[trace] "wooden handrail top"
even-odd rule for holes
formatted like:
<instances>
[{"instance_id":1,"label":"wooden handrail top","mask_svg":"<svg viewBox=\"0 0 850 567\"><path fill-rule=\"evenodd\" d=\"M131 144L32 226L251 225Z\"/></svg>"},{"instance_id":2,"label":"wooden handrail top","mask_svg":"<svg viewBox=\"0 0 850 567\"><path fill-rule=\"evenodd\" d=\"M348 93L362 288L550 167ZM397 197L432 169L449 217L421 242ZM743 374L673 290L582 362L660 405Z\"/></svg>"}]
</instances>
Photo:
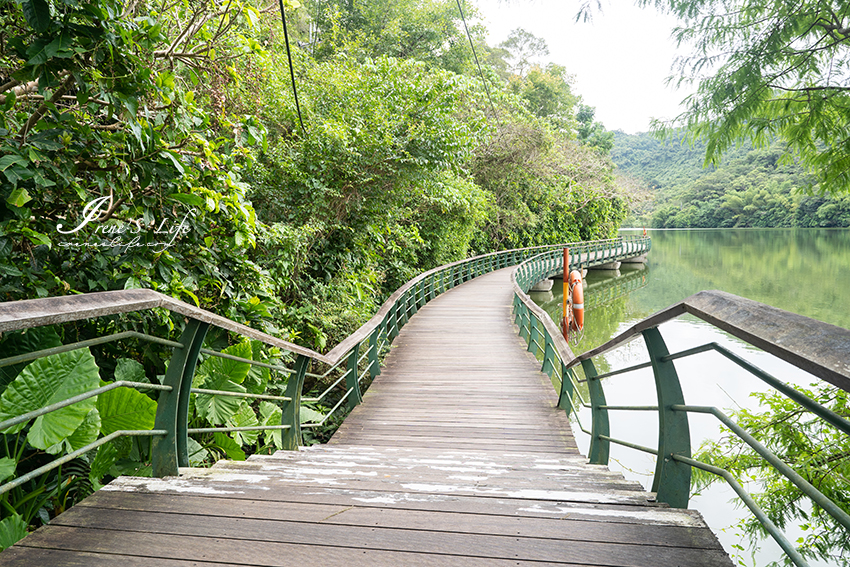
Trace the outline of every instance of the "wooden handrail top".
<instances>
[{"instance_id":1,"label":"wooden handrail top","mask_svg":"<svg viewBox=\"0 0 850 567\"><path fill-rule=\"evenodd\" d=\"M303 355L332 366L338 364L354 346L367 338L381 322L402 294L422 280L442 270L466 263L501 254L518 253L534 250L552 249L569 245L600 244L623 241L630 238L619 237L614 239L576 243L536 246L489 253L453 262L422 273L407 282L390 295L375 315L367 322L325 354L291 343L150 289L136 289L99 292L0 303L0 332L12 331L52 324L57 324L97 317L145 310L158 307L232 331L293 353Z\"/></svg>"},{"instance_id":2,"label":"wooden handrail top","mask_svg":"<svg viewBox=\"0 0 850 567\"><path fill-rule=\"evenodd\" d=\"M115 314L146 310L158 307L229 330L297 354L302 354L326 363L330 362L327 357L314 351L277 338L252 328L149 289L131 289L89 293L78 295L43 298L0 303L0 332L19 330L46 325L57 324Z\"/></svg>"},{"instance_id":3,"label":"wooden handrail top","mask_svg":"<svg viewBox=\"0 0 850 567\"><path fill-rule=\"evenodd\" d=\"M846 329L725 292L713 290L700 292L641 321L608 342L578 356L573 365L618 347L638 337L644 331L687 313L691 314L750 344L759 348L846 391L850 391L850 330Z\"/></svg>"}]
</instances>

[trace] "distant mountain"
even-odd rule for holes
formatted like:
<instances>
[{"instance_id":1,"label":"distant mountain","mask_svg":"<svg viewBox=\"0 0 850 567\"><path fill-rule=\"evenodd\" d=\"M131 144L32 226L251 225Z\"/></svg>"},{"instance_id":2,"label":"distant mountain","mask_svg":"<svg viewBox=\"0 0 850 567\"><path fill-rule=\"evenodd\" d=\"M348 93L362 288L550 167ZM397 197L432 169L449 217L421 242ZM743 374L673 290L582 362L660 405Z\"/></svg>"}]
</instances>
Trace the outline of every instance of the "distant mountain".
<instances>
[{"instance_id":1,"label":"distant mountain","mask_svg":"<svg viewBox=\"0 0 850 567\"><path fill-rule=\"evenodd\" d=\"M680 135L671 140L661 141L647 133L632 135L615 131L611 157L621 172L645 183L650 190L651 200L636 206L623 226L648 226L659 228L771 227L850 227L850 195L819 195L813 178L797 165L782 159L782 150L778 143L761 149L744 144L728 152L719 166L703 167L705 147L701 142L690 146Z\"/></svg>"}]
</instances>

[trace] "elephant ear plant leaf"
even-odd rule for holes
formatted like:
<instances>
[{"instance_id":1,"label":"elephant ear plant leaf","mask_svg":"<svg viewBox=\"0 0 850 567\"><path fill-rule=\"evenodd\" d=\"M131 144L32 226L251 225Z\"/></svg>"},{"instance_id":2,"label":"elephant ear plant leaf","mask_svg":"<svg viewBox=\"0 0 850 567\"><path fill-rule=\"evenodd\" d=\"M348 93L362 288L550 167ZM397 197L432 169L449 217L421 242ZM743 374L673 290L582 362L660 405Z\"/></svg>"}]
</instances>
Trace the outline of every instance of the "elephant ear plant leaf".
<instances>
[{"instance_id":1,"label":"elephant ear plant leaf","mask_svg":"<svg viewBox=\"0 0 850 567\"><path fill-rule=\"evenodd\" d=\"M153 428L157 406L156 402L144 394L129 388L118 388L98 395L97 408L100 414L101 424L101 433L107 435L120 430L148 430Z\"/></svg>"},{"instance_id":2,"label":"elephant ear plant leaf","mask_svg":"<svg viewBox=\"0 0 850 567\"><path fill-rule=\"evenodd\" d=\"M0 422L68 399L99 387L100 383L98 367L93 356L87 348L74 351L56 354L33 361L22 371L0 396ZM90 398L36 418L29 429L27 440L34 448L46 450L70 437L83 422L87 415L95 408L96 398ZM4 433L16 433L24 429L26 422L9 427Z\"/></svg>"},{"instance_id":3,"label":"elephant ear plant leaf","mask_svg":"<svg viewBox=\"0 0 850 567\"><path fill-rule=\"evenodd\" d=\"M62 343L53 326L45 326L27 330L23 332L7 333L0 342L4 358L28 353L49 348L60 346ZM0 393L4 390L29 363L24 362L0 368Z\"/></svg>"},{"instance_id":4,"label":"elephant ear plant leaf","mask_svg":"<svg viewBox=\"0 0 850 567\"><path fill-rule=\"evenodd\" d=\"M9 547L27 535L27 525L20 515L14 514L3 519L0 523L0 550L5 549Z\"/></svg>"},{"instance_id":5,"label":"elephant ear plant leaf","mask_svg":"<svg viewBox=\"0 0 850 567\"><path fill-rule=\"evenodd\" d=\"M198 370L196 379L200 382L200 388L231 392L246 393L246 388L242 385L250 371L250 364L229 359L211 356L202 363ZM204 394L197 394L195 401L195 408L198 416L205 419L213 425L223 425L238 412L242 403L240 398L227 396ZM243 342L224 349L222 353L252 360L252 348L249 342Z\"/></svg>"}]
</instances>

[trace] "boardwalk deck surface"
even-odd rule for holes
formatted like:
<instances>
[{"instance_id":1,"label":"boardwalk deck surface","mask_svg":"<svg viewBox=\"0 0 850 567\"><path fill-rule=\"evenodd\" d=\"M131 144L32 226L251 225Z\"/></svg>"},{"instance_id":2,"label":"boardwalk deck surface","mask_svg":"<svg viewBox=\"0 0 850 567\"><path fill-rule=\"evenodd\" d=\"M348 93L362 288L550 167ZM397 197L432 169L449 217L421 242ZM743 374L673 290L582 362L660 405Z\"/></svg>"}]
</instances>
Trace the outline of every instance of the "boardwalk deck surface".
<instances>
[{"instance_id":1,"label":"boardwalk deck surface","mask_svg":"<svg viewBox=\"0 0 850 567\"><path fill-rule=\"evenodd\" d=\"M185 471L178 479L120 478L0 555L0 565L100 565L185 567L193 565L443 566L496 567L509 566L729 566L733 565L697 512L658 505L640 485L587 461L578 453L564 412L557 409L554 389L517 336L511 323L509 271L503 269L451 290L427 305L402 329L380 375L328 445L221 463L210 469Z\"/></svg>"}]
</instances>

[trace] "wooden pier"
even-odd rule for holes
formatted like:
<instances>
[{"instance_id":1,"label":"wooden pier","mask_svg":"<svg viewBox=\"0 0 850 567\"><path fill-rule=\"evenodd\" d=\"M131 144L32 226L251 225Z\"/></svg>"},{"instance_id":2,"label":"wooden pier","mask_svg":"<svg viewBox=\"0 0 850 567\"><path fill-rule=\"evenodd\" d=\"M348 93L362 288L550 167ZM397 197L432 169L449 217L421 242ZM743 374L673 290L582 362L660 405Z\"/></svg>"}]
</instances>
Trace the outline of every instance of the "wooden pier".
<instances>
[{"instance_id":1,"label":"wooden pier","mask_svg":"<svg viewBox=\"0 0 850 567\"><path fill-rule=\"evenodd\" d=\"M511 320L510 268L483 275L438 297L420 309L396 339L380 375L328 445L252 458L245 462L224 461L209 469L186 469L180 477L157 479L122 477L0 555L0 565L100 565L185 567L214 565L299 566L544 566L732 566L731 561L696 511L669 509L640 486L601 466L591 465L578 453L570 427L551 384L517 335Z\"/></svg>"}]
</instances>

